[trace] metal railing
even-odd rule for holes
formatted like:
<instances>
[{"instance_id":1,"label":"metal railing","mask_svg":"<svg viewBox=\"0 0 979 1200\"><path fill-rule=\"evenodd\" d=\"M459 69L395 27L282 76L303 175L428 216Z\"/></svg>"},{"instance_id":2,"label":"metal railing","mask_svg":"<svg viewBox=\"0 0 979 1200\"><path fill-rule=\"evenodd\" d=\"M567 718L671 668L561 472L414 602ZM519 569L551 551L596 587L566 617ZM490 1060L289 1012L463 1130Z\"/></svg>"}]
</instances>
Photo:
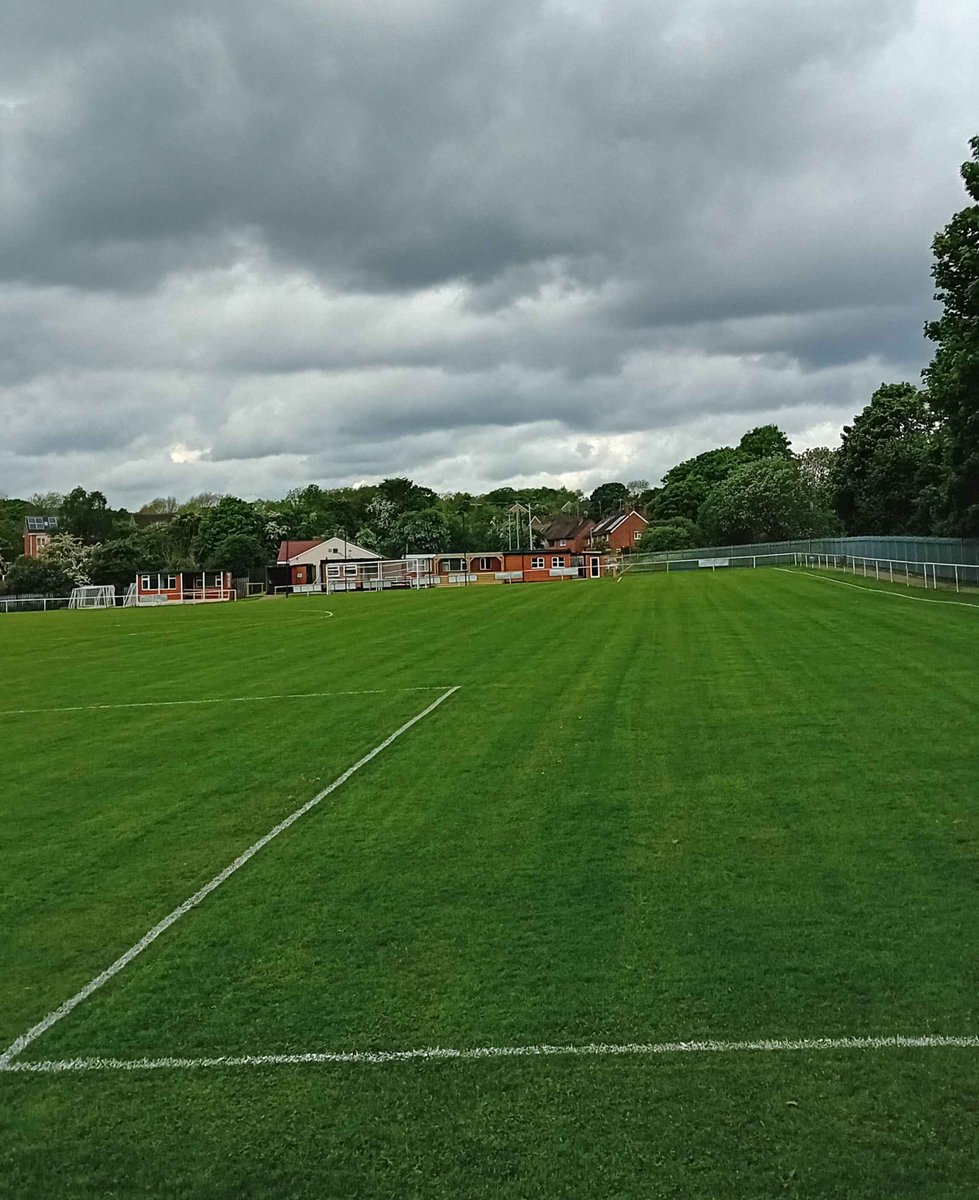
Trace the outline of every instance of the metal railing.
<instances>
[{"instance_id":1,"label":"metal railing","mask_svg":"<svg viewBox=\"0 0 979 1200\"><path fill-rule=\"evenodd\" d=\"M942 583L960 592L962 587L979 587L979 563L926 561L857 555L826 555L818 554L797 554L797 566L836 567L862 577L910 586L914 584L937 590Z\"/></svg>"},{"instance_id":2,"label":"metal railing","mask_svg":"<svg viewBox=\"0 0 979 1200\"><path fill-rule=\"evenodd\" d=\"M736 569L781 566L810 567L839 570L886 582L922 585L934 590L944 585L958 592L964 587L979 587L979 563L967 562L924 561L894 557L881 557L820 551L801 551L783 550L772 553L742 554L704 554L680 558L633 556L622 565L623 573L637 574L701 570Z\"/></svg>"},{"instance_id":3,"label":"metal railing","mask_svg":"<svg viewBox=\"0 0 979 1200\"><path fill-rule=\"evenodd\" d=\"M36 612L69 609L71 602L71 597L58 597L26 594L15 596L0 596L0 613L27 612L31 611Z\"/></svg>"},{"instance_id":4,"label":"metal railing","mask_svg":"<svg viewBox=\"0 0 979 1200\"><path fill-rule=\"evenodd\" d=\"M859 535L861 536L798 539L765 543L716 545L670 551L642 552L626 556L626 561L675 561L725 556L742 558L789 553L831 555L908 562L970 565L979 562L979 538L966 539L911 536Z\"/></svg>"}]
</instances>

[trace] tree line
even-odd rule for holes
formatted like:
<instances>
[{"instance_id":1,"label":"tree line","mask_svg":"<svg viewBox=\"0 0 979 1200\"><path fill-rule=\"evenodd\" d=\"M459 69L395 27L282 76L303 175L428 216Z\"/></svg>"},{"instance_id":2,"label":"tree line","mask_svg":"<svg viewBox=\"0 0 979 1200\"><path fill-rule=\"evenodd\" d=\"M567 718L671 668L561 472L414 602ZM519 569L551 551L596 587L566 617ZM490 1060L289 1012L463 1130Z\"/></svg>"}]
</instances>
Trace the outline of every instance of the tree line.
<instances>
[{"instance_id":1,"label":"tree line","mask_svg":"<svg viewBox=\"0 0 979 1200\"><path fill-rule=\"evenodd\" d=\"M784 431L771 424L747 431L736 446L716 447L672 467L657 488L642 480L605 482L589 494L567 488L498 488L482 494L437 492L408 478L396 477L360 487L323 488L313 483L290 491L281 499L251 501L206 492L180 503L173 497L158 497L135 513L110 508L103 493L78 487L66 495L36 495L27 500L0 499L0 584L6 591L62 594L78 583L108 583L124 589L140 571L204 568L230 570L241 576L272 563L280 541L339 536L385 555L505 549L513 542L515 504L539 516L572 513L597 519L623 508L636 506L650 520L640 548L664 550L719 543L746 543L843 534L979 536L979 139L960 172L973 204L958 212L933 241L935 292L942 314L923 331L936 347L920 387L908 381L882 383L850 425L843 427L839 448L819 447L795 454ZM19 557L25 515L58 513L59 528L40 560Z\"/></svg>"}]
</instances>

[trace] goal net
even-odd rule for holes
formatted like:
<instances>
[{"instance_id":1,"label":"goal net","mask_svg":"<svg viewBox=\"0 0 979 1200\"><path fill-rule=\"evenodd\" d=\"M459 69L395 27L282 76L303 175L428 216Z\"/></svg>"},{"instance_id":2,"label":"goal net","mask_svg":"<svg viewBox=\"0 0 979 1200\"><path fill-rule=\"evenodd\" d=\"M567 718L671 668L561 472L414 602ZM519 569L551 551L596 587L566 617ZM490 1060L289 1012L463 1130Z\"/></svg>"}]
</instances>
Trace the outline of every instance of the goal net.
<instances>
[{"instance_id":1,"label":"goal net","mask_svg":"<svg viewBox=\"0 0 979 1200\"><path fill-rule=\"evenodd\" d=\"M115 585L88 585L74 588L69 599L69 608L77 609L109 608L115 606Z\"/></svg>"}]
</instances>

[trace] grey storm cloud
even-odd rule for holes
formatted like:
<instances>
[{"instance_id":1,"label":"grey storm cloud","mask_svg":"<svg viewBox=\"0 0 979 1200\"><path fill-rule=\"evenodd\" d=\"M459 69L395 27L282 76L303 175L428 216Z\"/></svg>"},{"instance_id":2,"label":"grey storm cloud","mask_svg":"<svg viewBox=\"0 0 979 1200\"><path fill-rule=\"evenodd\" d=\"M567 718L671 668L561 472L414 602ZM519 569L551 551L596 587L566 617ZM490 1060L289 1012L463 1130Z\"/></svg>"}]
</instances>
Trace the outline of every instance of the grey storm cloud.
<instances>
[{"instance_id":1,"label":"grey storm cloud","mask_svg":"<svg viewBox=\"0 0 979 1200\"><path fill-rule=\"evenodd\" d=\"M330 484L405 472L442 489L558 479L588 488L608 477L657 476L676 460L774 418L801 444L829 440L883 378L915 378L928 357L920 326L930 316L929 240L963 200L955 171L979 125L979 16L962 0L496 0L310 0L138 3L7 0L0 51L0 489L11 493L99 484L121 503L210 488L271 495L308 480Z\"/></svg>"}]
</instances>

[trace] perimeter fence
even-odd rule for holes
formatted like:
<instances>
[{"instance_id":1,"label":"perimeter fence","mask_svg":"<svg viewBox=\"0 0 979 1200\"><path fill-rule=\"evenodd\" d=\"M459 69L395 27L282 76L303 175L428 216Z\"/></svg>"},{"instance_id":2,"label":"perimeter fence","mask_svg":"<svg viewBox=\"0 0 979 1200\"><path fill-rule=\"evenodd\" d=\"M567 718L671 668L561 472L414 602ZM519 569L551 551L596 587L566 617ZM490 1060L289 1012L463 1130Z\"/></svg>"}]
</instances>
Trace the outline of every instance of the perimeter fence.
<instances>
[{"instance_id":1,"label":"perimeter fence","mask_svg":"<svg viewBox=\"0 0 979 1200\"><path fill-rule=\"evenodd\" d=\"M979 587L979 539L858 536L733 545L719 545L672 551L633 554L624 561L623 569L632 572L667 571L774 566L805 566L837 569L893 582L917 583L929 587L949 586L959 590L962 586Z\"/></svg>"},{"instance_id":2,"label":"perimeter fence","mask_svg":"<svg viewBox=\"0 0 979 1200\"><path fill-rule=\"evenodd\" d=\"M71 597L54 597L36 594L26 594L23 595L0 596L0 614L22 612L31 612L50 611L69 608L71 604Z\"/></svg>"}]
</instances>

